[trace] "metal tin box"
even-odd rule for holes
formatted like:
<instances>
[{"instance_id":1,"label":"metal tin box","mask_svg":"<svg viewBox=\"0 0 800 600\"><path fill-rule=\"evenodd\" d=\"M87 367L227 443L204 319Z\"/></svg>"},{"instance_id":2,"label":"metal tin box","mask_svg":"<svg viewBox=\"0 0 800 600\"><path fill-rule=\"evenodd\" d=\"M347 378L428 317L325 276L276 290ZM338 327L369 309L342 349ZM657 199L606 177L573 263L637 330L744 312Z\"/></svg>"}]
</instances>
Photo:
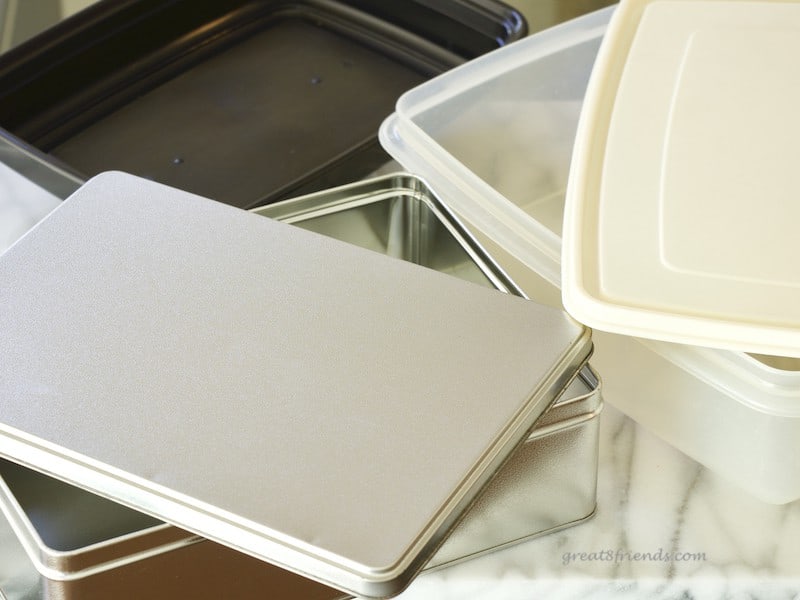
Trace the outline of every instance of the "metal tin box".
<instances>
[{"instance_id":1,"label":"metal tin box","mask_svg":"<svg viewBox=\"0 0 800 600\"><path fill-rule=\"evenodd\" d=\"M598 417L602 407L599 378L588 366L571 386L537 422L526 442L506 464L427 566L442 565L577 523L594 513L597 463ZM404 173L398 173L254 209L254 213L270 217L467 280L517 295L525 295L496 264L433 191L420 178Z\"/></svg>"},{"instance_id":2,"label":"metal tin box","mask_svg":"<svg viewBox=\"0 0 800 600\"><path fill-rule=\"evenodd\" d=\"M362 178L388 159L375 139L378 126L400 93L455 65L523 36L527 28L520 14L495 0L443 0L438 2L366 0L172 0L112 0L97 3L0 57L0 126L86 177L108 170L123 170L243 208Z\"/></svg>"},{"instance_id":3,"label":"metal tin box","mask_svg":"<svg viewBox=\"0 0 800 600\"><path fill-rule=\"evenodd\" d=\"M575 378L591 353L591 332L562 311L426 269L129 174L108 172L92 179L0 256L0 293L2 341L0 455L289 570L359 596L384 597L399 593L433 556L463 514L539 418Z\"/></svg>"},{"instance_id":4,"label":"metal tin box","mask_svg":"<svg viewBox=\"0 0 800 600\"><path fill-rule=\"evenodd\" d=\"M266 590L282 592L283 597L338 598L341 593L270 566L72 486L5 461L0 466L4 483L0 485L0 504L43 578L20 573L18 580L34 589L30 597L57 598L143 597L174 597L173 581L191 587L192 598L229 596L258 597ZM598 378L587 366L536 424L527 439L499 471L425 568L435 568L580 522L594 513L597 464L598 416L602 406ZM405 175L393 175L264 207L256 212L451 274L513 293L517 290L419 179ZM224 563L224 569L214 565L210 559ZM162 581L168 572L171 578L166 584Z\"/></svg>"}]
</instances>

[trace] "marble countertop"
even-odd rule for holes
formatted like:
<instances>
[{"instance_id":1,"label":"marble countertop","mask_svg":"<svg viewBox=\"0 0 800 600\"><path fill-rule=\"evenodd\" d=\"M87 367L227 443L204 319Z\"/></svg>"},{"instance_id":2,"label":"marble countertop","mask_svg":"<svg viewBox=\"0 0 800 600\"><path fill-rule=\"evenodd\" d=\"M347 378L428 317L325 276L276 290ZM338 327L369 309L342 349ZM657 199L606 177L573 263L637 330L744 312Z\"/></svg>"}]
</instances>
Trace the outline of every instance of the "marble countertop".
<instances>
[{"instance_id":1,"label":"marble countertop","mask_svg":"<svg viewBox=\"0 0 800 600\"><path fill-rule=\"evenodd\" d=\"M597 515L593 519L575 527L545 536L437 572L422 574L403 595L402 599L560 599L617 598L640 599L790 599L800 597L800 502L779 506L766 504L741 491L648 432L613 407L613 398L606 397L606 408L601 419Z\"/></svg>"},{"instance_id":2,"label":"marble countertop","mask_svg":"<svg viewBox=\"0 0 800 600\"><path fill-rule=\"evenodd\" d=\"M400 597L404 599L569 599L576 598L719 599L800 598L800 501L778 506L762 503L711 472L642 428L614 407L614 398L606 395L606 408L601 418L597 515L585 523L437 571L421 574ZM59 203L57 196L36 186L9 166L0 162L0 247L8 246ZM0 587L10 600L37 597L30 594L37 576L11 531L0 526Z\"/></svg>"}]
</instances>

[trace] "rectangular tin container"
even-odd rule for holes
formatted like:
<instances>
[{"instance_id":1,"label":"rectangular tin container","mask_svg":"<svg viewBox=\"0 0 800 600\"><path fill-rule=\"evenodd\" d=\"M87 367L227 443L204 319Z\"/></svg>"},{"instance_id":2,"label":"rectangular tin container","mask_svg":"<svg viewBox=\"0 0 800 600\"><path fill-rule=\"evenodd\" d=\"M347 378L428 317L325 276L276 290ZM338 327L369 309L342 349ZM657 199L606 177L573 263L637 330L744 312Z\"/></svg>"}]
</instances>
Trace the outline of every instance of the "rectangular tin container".
<instances>
[{"instance_id":1,"label":"rectangular tin container","mask_svg":"<svg viewBox=\"0 0 800 600\"><path fill-rule=\"evenodd\" d=\"M168 598L191 591L192 598L257 597L269 588L292 598L341 598L342 593L256 560L75 487L6 461L0 463L0 506L42 578L20 572L19 581L35 588L33 598L158 598ZM597 469L598 418L602 407L599 379L589 366L584 368L563 394L537 422L527 438L495 476L425 568L436 568L581 522L594 513ZM419 179L399 173L264 207L254 211L370 249L515 294L517 289Z\"/></svg>"},{"instance_id":2,"label":"rectangular tin container","mask_svg":"<svg viewBox=\"0 0 800 600\"><path fill-rule=\"evenodd\" d=\"M244 208L362 178L388 159L375 139L378 127L400 93L458 64L524 36L527 26L518 12L495 0L443 0L432 6L420 1L334 0L172 0L115 0L96 3L0 57L0 126L86 178L106 170L122 170Z\"/></svg>"},{"instance_id":3,"label":"rectangular tin container","mask_svg":"<svg viewBox=\"0 0 800 600\"><path fill-rule=\"evenodd\" d=\"M3 360L0 364L0 455L271 563L358 596L381 598L399 594L428 562L495 473L584 366L592 352L591 332L561 311L128 174L109 171L90 180L0 256L0 277L10 284L0 289ZM88 220L93 235L82 233Z\"/></svg>"},{"instance_id":4,"label":"rectangular tin container","mask_svg":"<svg viewBox=\"0 0 800 600\"><path fill-rule=\"evenodd\" d=\"M599 378L588 366L567 390L537 422L526 442L504 466L427 566L440 566L576 523L590 517L594 513L597 463L598 417L602 408ZM484 250L437 195L419 178L406 173L396 173L258 208L253 212L467 280L520 296L525 295Z\"/></svg>"}]
</instances>

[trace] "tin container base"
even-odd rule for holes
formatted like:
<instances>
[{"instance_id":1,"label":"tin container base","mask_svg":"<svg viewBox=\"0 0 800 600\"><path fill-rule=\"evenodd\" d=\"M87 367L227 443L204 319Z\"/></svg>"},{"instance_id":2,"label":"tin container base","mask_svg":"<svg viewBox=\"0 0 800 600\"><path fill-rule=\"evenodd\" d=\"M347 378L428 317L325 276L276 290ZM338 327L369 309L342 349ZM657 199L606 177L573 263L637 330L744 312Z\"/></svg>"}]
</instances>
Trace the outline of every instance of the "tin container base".
<instances>
[{"instance_id":1,"label":"tin container base","mask_svg":"<svg viewBox=\"0 0 800 600\"><path fill-rule=\"evenodd\" d=\"M290 598L309 600L344 600L349 595L220 545L203 540L177 550L170 551L86 578L69 581L42 579L43 598L63 600L105 600L109 598L128 600L147 598L191 598L195 600L216 600L222 598L254 599L263 597Z\"/></svg>"},{"instance_id":2,"label":"tin container base","mask_svg":"<svg viewBox=\"0 0 800 600\"><path fill-rule=\"evenodd\" d=\"M1 584L29 590L23 597L30 600L97 600L113 597L119 600L186 598L209 600L224 597L254 599L263 597L265 589L283 598L311 600L339 600L351 596L161 522L148 525L151 519L135 511L16 464L0 459L0 506L29 557L16 555L18 573ZM599 380L587 366L503 467L497 473L424 569L436 570L584 522L595 514L599 416L602 409ZM0 539L0 554L5 558L10 541Z\"/></svg>"},{"instance_id":3,"label":"tin container base","mask_svg":"<svg viewBox=\"0 0 800 600\"><path fill-rule=\"evenodd\" d=\"M569 522L558 525L551 528L527 535L520 538L508 541L493 547L481 550L469 555L456 558L442 563L432 564L424 572L435 572L441 569L456 565L479 557L537 539L543 536L549 535L576 526L593 519L596 513L596 505L588 515Z\"/></svg>"},{"instance_id":4,"label":"tin container base","mask_svg":"<svg viewBox=\"0 0 800 600\"><path fill-rule=\"evenodd\" d=\"M0 506L41 578L34 600L90 600L113 597L122 600L188 597L201 600L224 597L247 599L269 596L318 600L335 600L346 597L343 593L288 572L13 463L0 460ZM595 514L599 420L602 404L599 379L589 366L584 367L531 429L527 437L490 480L424 568L436 569L581 523ZM420 179L404 174L395 174L257 209L256 213L281 219L305 228L512 294L519 291Z\"/></svg>"}]
</instances>

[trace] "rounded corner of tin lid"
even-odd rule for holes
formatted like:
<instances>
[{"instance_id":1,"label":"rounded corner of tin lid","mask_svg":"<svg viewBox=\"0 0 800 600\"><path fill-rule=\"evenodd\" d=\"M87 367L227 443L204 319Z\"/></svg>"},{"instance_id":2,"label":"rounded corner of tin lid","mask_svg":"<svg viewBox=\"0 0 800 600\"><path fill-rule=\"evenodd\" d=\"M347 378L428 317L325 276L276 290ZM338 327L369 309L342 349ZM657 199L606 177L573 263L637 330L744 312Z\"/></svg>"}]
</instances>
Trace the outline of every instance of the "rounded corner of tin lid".
<instances>
[{"instance_id":1,"label":"rounded corner of tin lid","mask_svg":"<svg viewBox=\"0 0 800 600\"><path fill-rule=\"evenodd\" d=\"M569 323L573 329L573 337L571 345L562 358L562 364L560 368L561 372L568 371L578 373L591 357L594 351L593 332L592 328L565 311L561 311L567 323Z\"/></svg>"},{"instance_id":2,"label":"rounded corner of tin lid","mask_svg":"<svg viewBox=\"0 0 800 600\"><path fill-rule=\"evenodd\" d=\"M138 180L138 177L129 173L116 169L114 170L102 171L92 176L83 183L81 187L111 184L121 181L131 181Z\"/></svg>"},{"instance_id":3,"label":"rounded corner of tin lid","mask_svg":"<svg viewBox=\"0 0 800 600\"><path fill-rule=\"evenodd\" d=\"M146 190L153 185L154 181L120 170L111 170L98 173L85 181L68 199L81 197L83 202L106 202L114 198L120 199L129 197L132 192L140 190L149 197Z\"/></svg>"},{"instance_id":4,"label":"rounded corner of tin lid","mask_svg":"<svg viewBox=\"0 0 800 600\"><path fill-rule=\"evenodd\" d=\"M361 573L358 585L359 590L353 590L361 597L377 600L394 597L403 592L413 581L424 565L422 564L416 565L417 561L410 561L408 556L402 556L398 560L382 567L374 567Z\"/></svg>"}]
</instances>

